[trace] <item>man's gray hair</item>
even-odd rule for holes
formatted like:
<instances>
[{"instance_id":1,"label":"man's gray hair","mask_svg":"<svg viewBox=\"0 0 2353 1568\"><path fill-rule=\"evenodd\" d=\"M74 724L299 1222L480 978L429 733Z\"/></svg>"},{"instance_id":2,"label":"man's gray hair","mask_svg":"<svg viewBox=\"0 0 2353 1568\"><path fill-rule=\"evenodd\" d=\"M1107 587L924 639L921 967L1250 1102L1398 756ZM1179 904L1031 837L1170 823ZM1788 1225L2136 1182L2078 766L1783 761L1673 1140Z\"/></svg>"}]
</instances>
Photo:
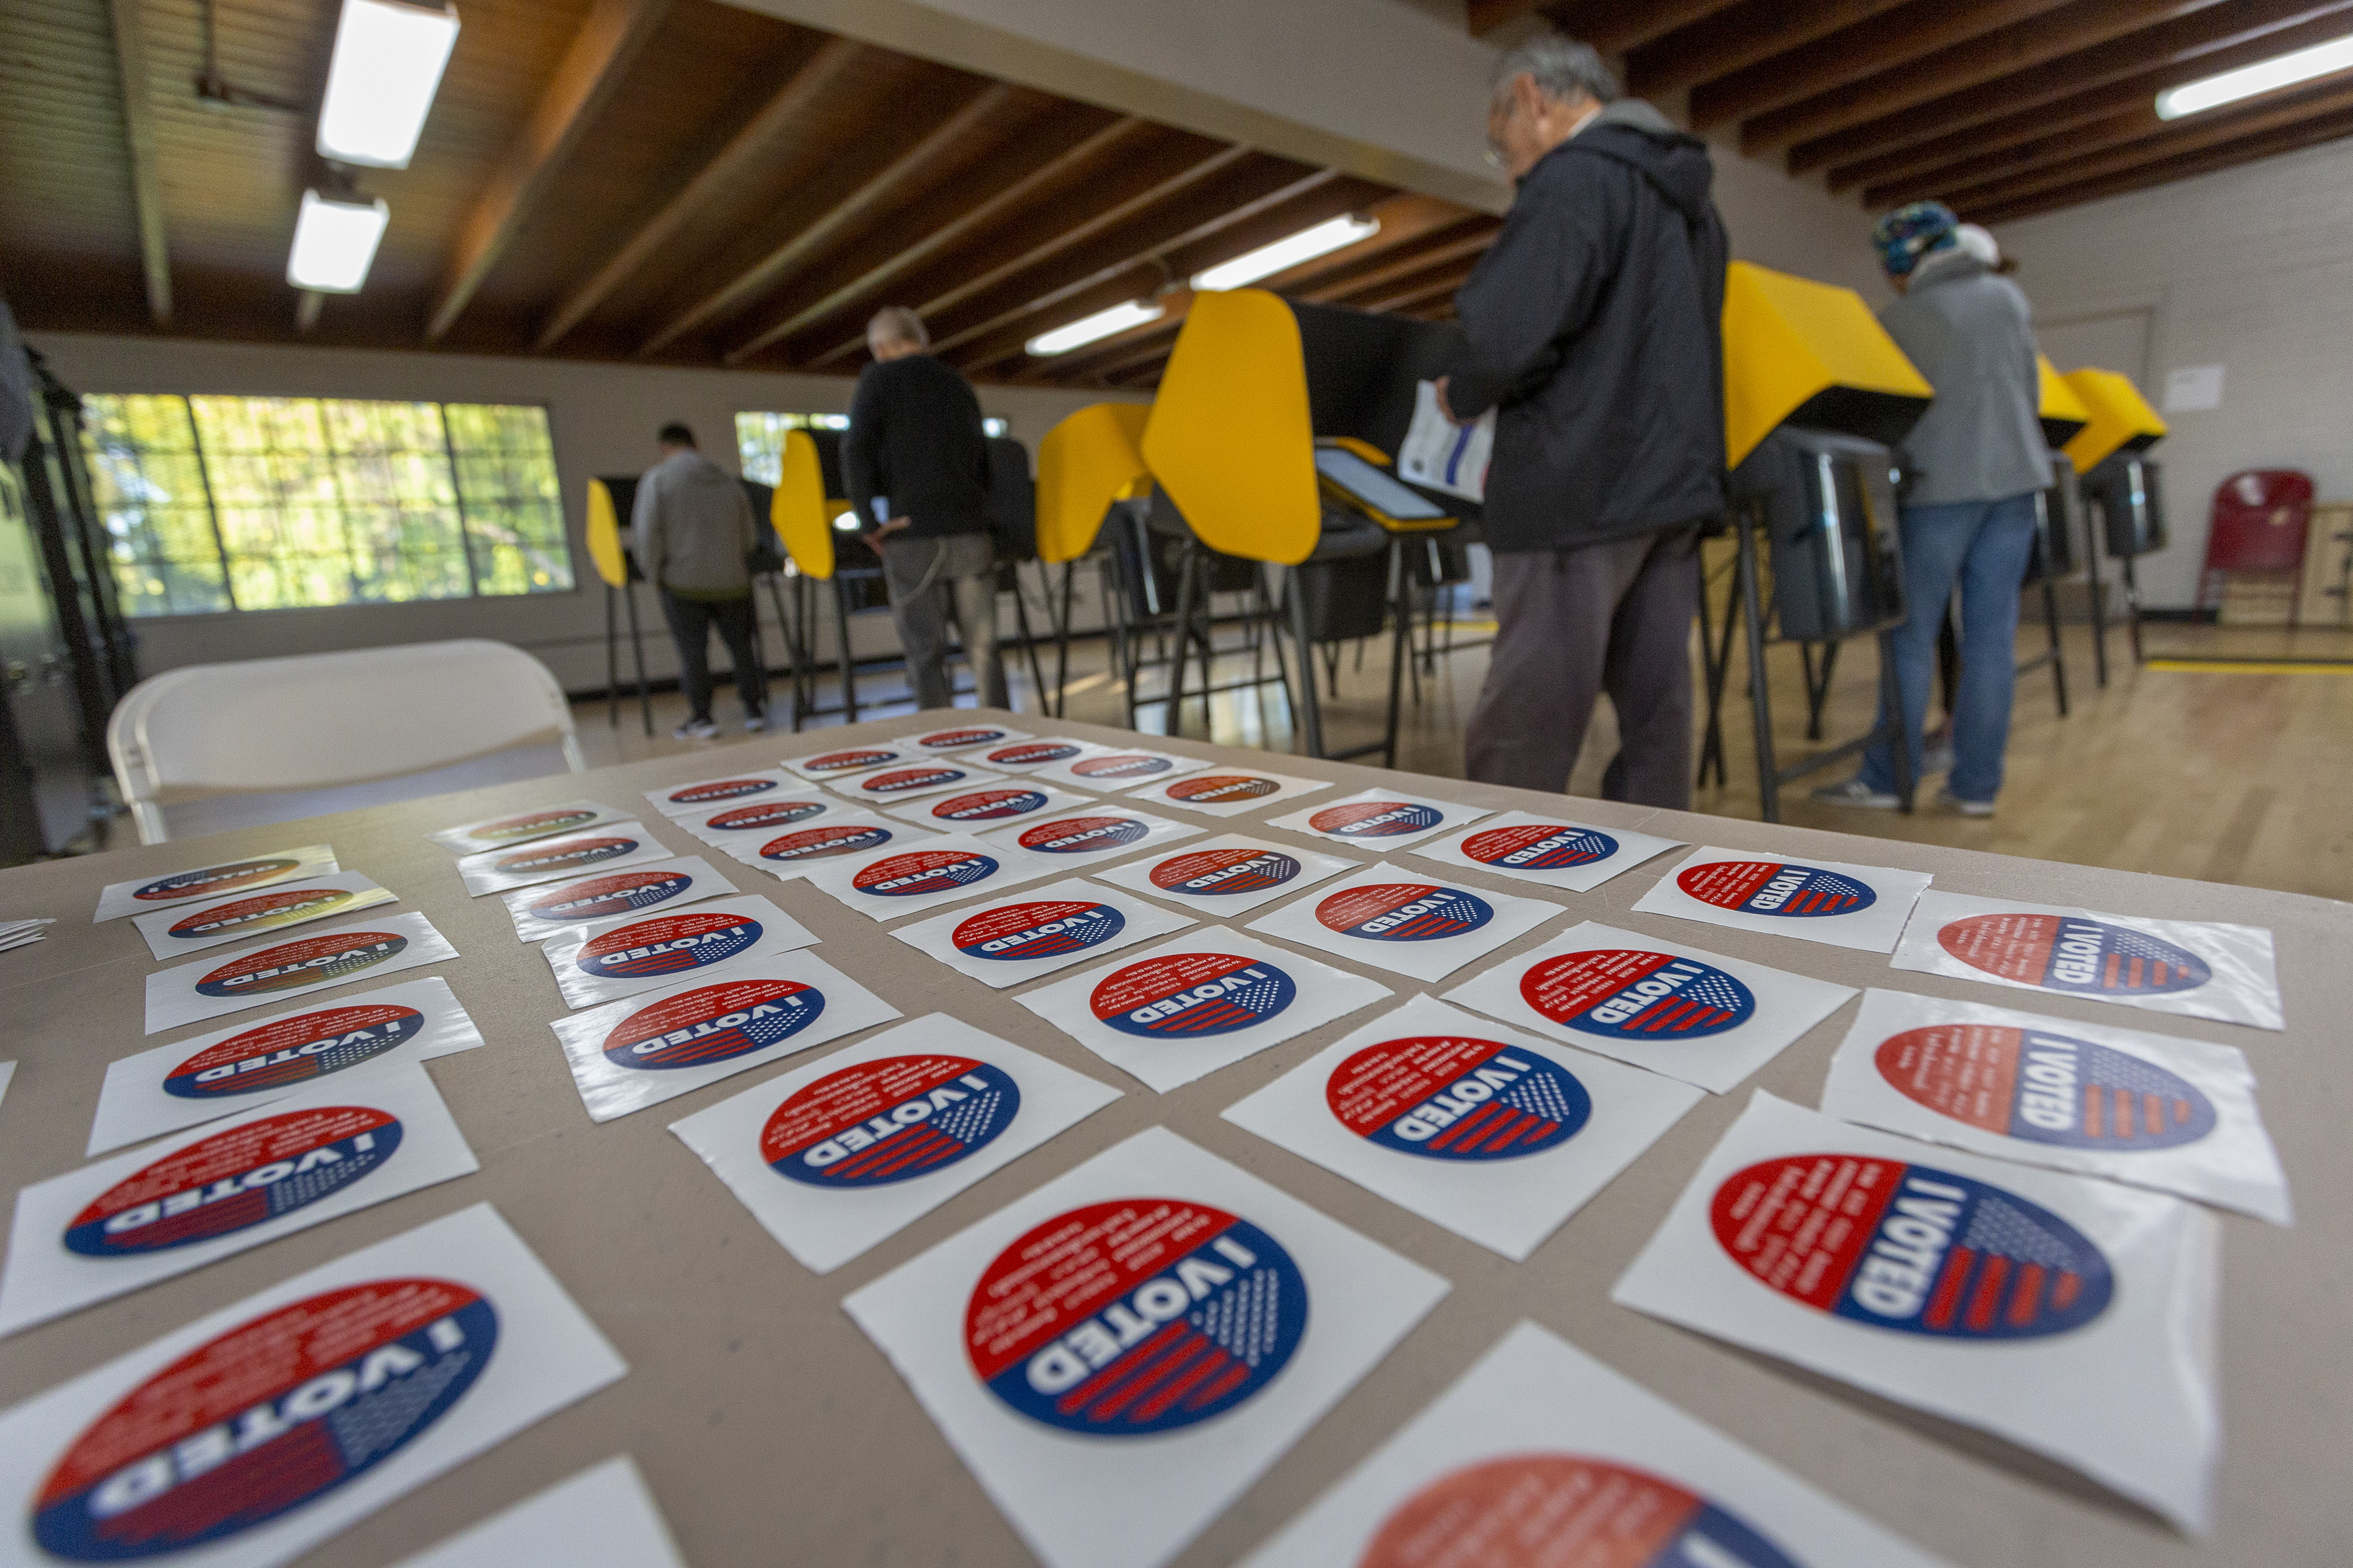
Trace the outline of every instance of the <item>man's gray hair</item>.
<instances>
[{"instance_id":1,"label":"man's gray hair","mask_svg":"<svg viewBox=\"0 0 2353 1568\"><path fill-rule=\"evenodd\" d=\"M1533 34L1505 52L1497 62L1492 82L1494 98L1501 99L1517 76L1529 75L1543 96L1564 104L1587 96L1604 105L1618 100L1620 90L1617 78L1592 47L1548 27Z\"/></svg>"},{"instance_id":2,"label":"man's gray hair","mask_svg":"<svg viewBox=\"0 0 2353 1568\"><path fill-rule=\"evenodd\" d=\"M911 309L902 306L888 306L877 311L871 319L866 329L869 342L905 342L920 349L929 347L930 342L928 331L918 314Z\"/></svg>"}]
</instances>

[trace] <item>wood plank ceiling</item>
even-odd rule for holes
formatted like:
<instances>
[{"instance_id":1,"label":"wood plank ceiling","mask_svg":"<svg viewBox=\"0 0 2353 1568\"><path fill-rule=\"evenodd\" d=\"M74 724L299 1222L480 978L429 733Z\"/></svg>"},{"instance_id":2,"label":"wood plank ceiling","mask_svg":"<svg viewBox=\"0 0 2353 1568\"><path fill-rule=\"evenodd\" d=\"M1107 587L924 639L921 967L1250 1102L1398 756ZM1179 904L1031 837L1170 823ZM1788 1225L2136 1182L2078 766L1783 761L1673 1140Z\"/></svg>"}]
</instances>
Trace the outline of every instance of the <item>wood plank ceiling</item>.
<instances>
[{"instance_id":1,"label":"wood plank ceiling","mask_svg":"<svg viewBox=\"0 0 2353 1568\"><path fill-rule=\"evenodd\" d=\"M1154 385L1190 298L1182 281L1205 268L1342 214L1378 217L1377 235L1263 283L1315 300L1437 318L1498 226L1495 219L1445 202L811 30L712 0L466 0L458 46L410 168L360 172L359 187L389 202L392 220L364 290L306 310L283 276L300 193L325 177L311 144L339 5L329 0L0 0L0 283L23 326L851 374L864 362L863 321L886 302L917 308L943 356L979 380L1118 387ZM1169 308L1161 321L1062 356L1034 360L1022 346L1038 333L1122 302L1158 295ZM204 93L208 17L216 68Z\"/></svg>"},{"instance_id":2,"label":"wood plank ceiling","mask_svg":"<svg viewBox=\"0 0 2353 1568\"><path fill-rule=\"evenodd\" d=\"M1942 198L1970 220L1995 225L2353 134L2353 70L2168 123L2153 110L2158 91L2353 33L2353 0L1470 0L1470 26L1484 35L1537 10L1622 62L1629 89L1672 110L1683 94L1690 126L1702 133L1735 133L1744 153L1780 157L1793 174L1819 176L1874 211L1919 198Z\"/></svg>"}]
</instances>

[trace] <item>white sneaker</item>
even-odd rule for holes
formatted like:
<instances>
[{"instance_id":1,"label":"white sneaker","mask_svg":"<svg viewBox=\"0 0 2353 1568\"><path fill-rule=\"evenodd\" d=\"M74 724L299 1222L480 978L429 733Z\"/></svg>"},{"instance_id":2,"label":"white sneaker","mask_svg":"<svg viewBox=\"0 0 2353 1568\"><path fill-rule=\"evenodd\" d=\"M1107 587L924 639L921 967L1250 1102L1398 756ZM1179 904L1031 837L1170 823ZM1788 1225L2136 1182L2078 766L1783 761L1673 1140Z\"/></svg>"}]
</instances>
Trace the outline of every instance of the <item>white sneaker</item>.
<instances>
[{"instance_id":1,"label":"white sneaker","mask_svg":"<svg viewBox=\"0 0 2353 1568\"><path fill-rule=\"evenodd\" d=\"M1811 798L1820 803L1832 805L1882 810L1894 809L1901 805L1900 799L1895 794L1875 791L1857 775L1838 784L1819 787L1811 792Z\"/></svg>"},{"instance_id":2,"label":"white sneaker","mask_svg":"<svg viewBox=\"0 0 2353 1568\"><path fill-rule=\"evenodd\" d=\"M1988 818L1995 815L1996 805L1992 800L1977 801L1963 799L1953 795L1948 787L1939 792L1938 804L1965 816L1978 818Z\"/></svg>"},{"instance_id":3,"label":"white sneaker","mask_svg":"<svg viewBox=\"0 0 2353 1568\"><path fill-rule=\"evenodd\" d=\"M677 727L673 731L673 738L680 741L708 739L715 737L719 732L717 725L709 719L691 721Z\"/></svg>"},{"instance_id":4,"label":"white sneaker","mask_svg":"<svg viewBox=\"0 0 2353 1568\"><path fill-rule=\"evenodd\" d=\"M765 731L767 726L767 721L763 712L753 712L746 715L744 727L746 733L757 733Z\"/></svg>"}]
</instances>

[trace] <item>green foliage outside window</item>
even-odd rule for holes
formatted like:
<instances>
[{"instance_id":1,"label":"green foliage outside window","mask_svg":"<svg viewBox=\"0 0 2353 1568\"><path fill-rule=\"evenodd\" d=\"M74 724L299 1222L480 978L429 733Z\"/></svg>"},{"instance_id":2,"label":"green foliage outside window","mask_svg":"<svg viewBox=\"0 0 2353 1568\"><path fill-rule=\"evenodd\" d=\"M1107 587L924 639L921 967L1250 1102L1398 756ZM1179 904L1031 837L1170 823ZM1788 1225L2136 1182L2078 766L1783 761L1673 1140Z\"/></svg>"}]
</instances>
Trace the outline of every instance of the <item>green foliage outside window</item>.
<instances>
[{"instance_id":1,"label":"green foliage outside window","mask_svg":"<svg viewBox=\"0 0 2353 1568\"><path fill-rule=\"evenodd\" d=\"M782 449L786 432L794 428L842 431L848 428L849 419L843 415L759 412L739 412L735 418L741 470L744 478L774 486L780 481ZM1009 431L1007 420L993 416L983 418L984 432L990 437L1002 437Z\"/></svg>"}]
</instances>

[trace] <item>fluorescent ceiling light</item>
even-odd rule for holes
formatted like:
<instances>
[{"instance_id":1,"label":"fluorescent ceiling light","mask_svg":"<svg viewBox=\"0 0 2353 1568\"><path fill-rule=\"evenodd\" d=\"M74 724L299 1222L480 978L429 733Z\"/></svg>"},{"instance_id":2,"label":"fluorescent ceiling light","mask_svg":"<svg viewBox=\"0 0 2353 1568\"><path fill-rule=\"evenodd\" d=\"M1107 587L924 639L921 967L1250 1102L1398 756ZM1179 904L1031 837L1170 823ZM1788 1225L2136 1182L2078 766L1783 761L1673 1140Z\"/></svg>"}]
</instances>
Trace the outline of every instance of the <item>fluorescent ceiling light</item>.
<instances>
[{"instance_id":1,"label":"fluorescent ceiling light","mask_svg":"<svg viewBox=\"0 0 2353 1568\"><path fill-rule=\"evenodd\" d=\"M1125 302L1033 337L1025 343L1025 352L1034 357L1046 357L1060 354L1110 335L1158 320L1165 312L1165 306L1155 300Z\"/></svg>"},{"instance_id":2,"label":"fluorescent ceiling light","mask_svg":"<svg viewBox=\"0 0 2353 1568\"><path fill-rule=\"evenodd\" d=\"M2173 120L2353 68L2353 36L2293 52L2158 92L2155 100L2155 111L2161 120Z\"/></svg>"},{"instance_id":3,"label":"fluorescent ceiling light","mask_svg":"<svg viewBox=\"0 0 2353 1568\"><path fill-rule=\"evenodd\" d=\"M388 206L381 198L366 203L322 197L316 190L304 191L286 276L296 288L322 292L353 293L361 289L388 221Z\"/></svg>"},{"instance_id":4,"label":"fluorescent ceiling light","mask_svg":"<svg viewBox=\"0 0 2353 1568\"><path fill-rule=\"evenodd\" d=\"M1345 216L1299 232L1198 273L1189 280L1196 290L1217 290L1239 288L1368 237L1379 231L1379 221Z\"/></svg>"},{"instance_id":5,"label":"fluorescent ceiling light","mask_svg":"<svg viewBox=\"0 0 2353 1568\"><path fill-rule=\"evenodd\" d=\"M322 157L347 164L405 169L410 161L459 28L456 11L385 0L343 0L318 129L316 149Z\"/></svg>"}]
</instances>

